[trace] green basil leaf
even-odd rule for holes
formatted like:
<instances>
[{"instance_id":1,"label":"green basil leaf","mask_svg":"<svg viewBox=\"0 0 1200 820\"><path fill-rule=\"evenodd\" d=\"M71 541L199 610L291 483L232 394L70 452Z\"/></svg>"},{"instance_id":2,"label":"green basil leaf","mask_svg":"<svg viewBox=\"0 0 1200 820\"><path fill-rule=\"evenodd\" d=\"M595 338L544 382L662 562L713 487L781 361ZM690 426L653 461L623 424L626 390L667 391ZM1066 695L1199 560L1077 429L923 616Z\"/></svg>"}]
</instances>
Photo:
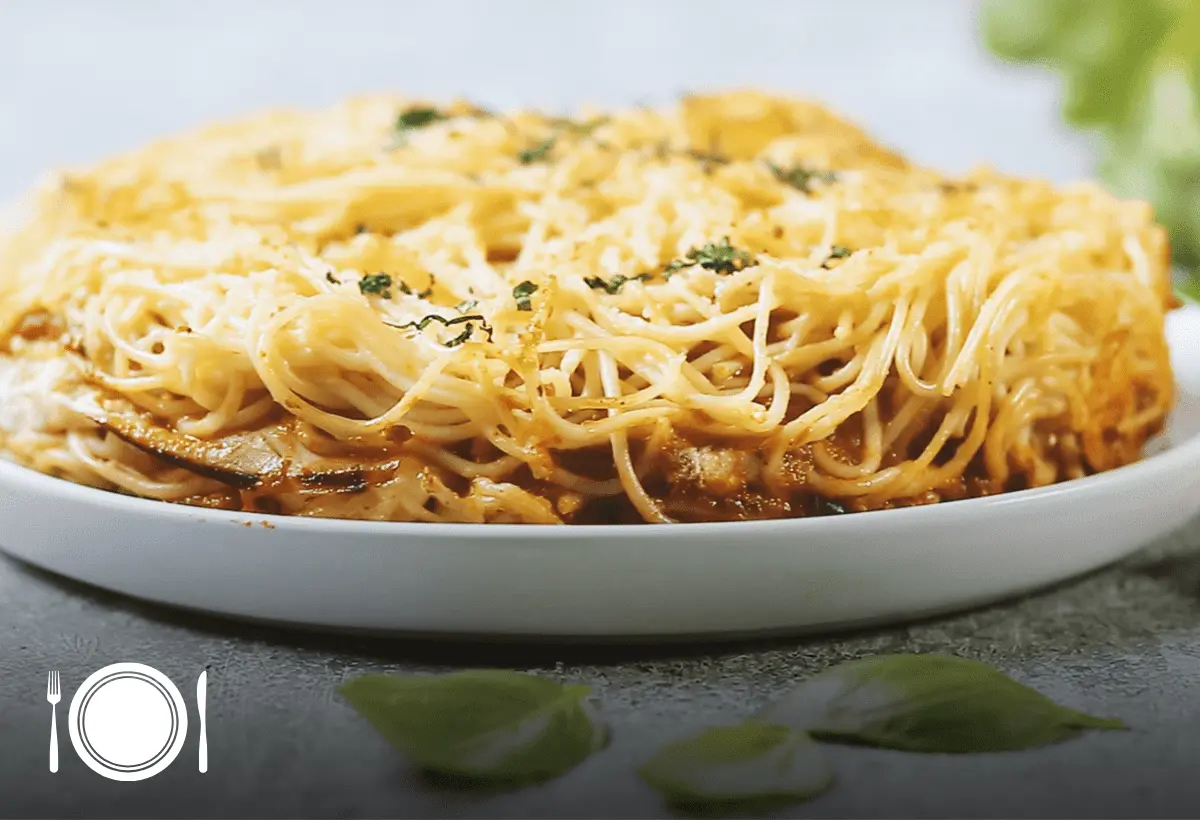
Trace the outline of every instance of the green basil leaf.
<instances>
[{"instance_id":1,"label":"green basil leaf","mask_svg":"<svg viewBox=\"0 0 1200 820\"><path fill-rule=\"evenodd\" d=\"M980 9L985 43L1004 59L1047 66L1063 77L1063 116L1071 126L1096 129L1102 160L1098 172L1117 196L1147 199L1153 204L1156 219L1169 230L1174 261L1185 267L1200 268L1200 47L1200 4L1186 0L986 0Z\"/></svg>"},{"instance_id":2,"label":"green basil leaf","mask_svg":"<svg viewBox=\"0 0 1200 820\"><path fill-rule=\"evenodd\" d=\"M806 731L815 739L935 753L972 753L1027 749L1067 739L1089 729L1127 729L1121 721L1091 716L1059 705L983 663L948 656L899 654L874 657L844 663L819 674L757 714L757 719Z\"/></svg>"},{"instance_id":3,"label":"green basil leaf","mask_svg":"<svg viewBox=\"0 0 1200 820\"><path fill-rule=\"evenodd\" d=\"M813 797L827 790L834 780L817 746L806 734L785 727L756 722L734 726L710 728L697 735L670 743L638 769L640 776L674 806L692 811L720 811L755 812L777 808Z\"/></svg>"},{"instance_id":4,"label":"green basil leaf","mask_svg":"<svg viewBox=\"0 0 1200 820\"><path fill-rule=\"evenodd\" d=\"M368 675L354 679L339 687L340 694L388 740L422 770L470 781L523 785L562 775L608 744L608 732L585 700L591 689L581 685L563 685L531 675L505 670L471 670L435 676Z\"/></svg>"},{"instance_id":5,"label":"green basil leaf","mask_svg":"<svg viewBox=\"0 0 1200 820\"><path fill-rule=\"evenodd\" d=\"M1186 278L1176 283L1175 291L1176 295L1183 299L1195 304L1200 304L1200 277L1194 272L1189 274Z\"/></svg>"}]
</instances>

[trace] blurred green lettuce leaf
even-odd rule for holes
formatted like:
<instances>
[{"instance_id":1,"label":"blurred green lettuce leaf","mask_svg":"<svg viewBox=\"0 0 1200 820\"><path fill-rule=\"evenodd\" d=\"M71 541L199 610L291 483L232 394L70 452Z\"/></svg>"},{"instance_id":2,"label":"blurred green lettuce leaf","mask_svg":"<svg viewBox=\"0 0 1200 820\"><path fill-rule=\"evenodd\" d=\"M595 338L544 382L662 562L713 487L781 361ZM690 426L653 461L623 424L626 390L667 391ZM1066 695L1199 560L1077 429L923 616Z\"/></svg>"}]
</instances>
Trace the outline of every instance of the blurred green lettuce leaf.
<instances>
[{"instance_id":1,"label":"blurred green lettuce leaf","mask_svg":"<svg viewBox=\"0 0 1200 820\"><path fill-rule=\"evenodd\" d=\"M1150 200L1158 218L1170 232L1176 262L1191 269L1200 265L1200 0L984 0L983 32L988 47L1004 59L1046 65L1062 75L1065 86L1064 118L1073 125L1098 131L1103 151L1099 173L1117 195Z\"/></svg>"}]
</instances>

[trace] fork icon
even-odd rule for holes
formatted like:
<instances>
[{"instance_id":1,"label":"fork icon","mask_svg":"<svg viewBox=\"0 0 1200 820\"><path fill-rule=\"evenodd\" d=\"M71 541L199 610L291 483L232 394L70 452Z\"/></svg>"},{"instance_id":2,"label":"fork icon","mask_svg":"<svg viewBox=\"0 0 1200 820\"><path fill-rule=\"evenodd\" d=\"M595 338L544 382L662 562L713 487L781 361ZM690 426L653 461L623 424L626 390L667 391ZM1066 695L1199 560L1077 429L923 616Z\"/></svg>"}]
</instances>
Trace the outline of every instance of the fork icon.
<instances>
[{"instance_id":1,"label":"fork icon","mask_svg":"<svg viewBox=\"0 0 1200 820\"><path fill-rule=\"evenodd\" d=\"M60 675L56 669L48 673L47 694L47 700L52 707L52 719L49 752L49 771L55 774L59 769L58 751L58 742L56 720L56 707L61 699L61 688Z\"/></svg>"}]
</instances>

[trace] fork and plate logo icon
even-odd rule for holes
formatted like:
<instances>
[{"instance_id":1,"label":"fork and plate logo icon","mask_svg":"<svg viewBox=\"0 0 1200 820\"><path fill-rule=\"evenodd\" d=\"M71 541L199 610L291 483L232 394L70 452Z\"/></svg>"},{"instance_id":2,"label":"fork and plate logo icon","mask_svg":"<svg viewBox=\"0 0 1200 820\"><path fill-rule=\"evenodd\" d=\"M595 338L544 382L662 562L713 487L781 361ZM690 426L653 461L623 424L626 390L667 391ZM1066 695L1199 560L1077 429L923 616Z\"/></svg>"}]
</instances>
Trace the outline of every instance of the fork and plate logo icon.
<instances>
[{"instance_id":1,"label":"fork and plate logo icon","mask_svg":"<svg viewBox=\"0 0 1200 820\"><path fill-rule=\"evenodd\" d=\"M168 677L152 667L136 663L116 663L94 672L79 686L70 702L67 719L68 733L75 752L88 767L105 778L118 781L137 781L152 777L168 768L182 750L188 729L188 716L185 702L177 687ZM47 699L52 708L49 766L51 772L58 772L57 706L63 697L60 673L55 670L48 674ZM197 710L200 722L198 768L201 773L207 772L206 704L207 672L202 672L197 682Z\"/></svg>"}]
</instances>

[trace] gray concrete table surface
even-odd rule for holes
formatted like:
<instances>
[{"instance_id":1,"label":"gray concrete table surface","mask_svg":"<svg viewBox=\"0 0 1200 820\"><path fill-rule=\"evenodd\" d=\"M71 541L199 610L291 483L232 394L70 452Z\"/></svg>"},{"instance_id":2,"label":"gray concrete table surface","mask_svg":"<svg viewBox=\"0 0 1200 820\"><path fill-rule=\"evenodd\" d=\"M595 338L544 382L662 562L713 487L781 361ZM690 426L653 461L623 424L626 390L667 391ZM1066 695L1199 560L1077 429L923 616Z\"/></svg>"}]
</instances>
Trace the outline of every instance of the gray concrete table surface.
<instances>
[{"instance_id":1,"label":"gray concrete table surface","mask_svg":"<svg viewBox=\"0 0 1200 820\"><path fill-rule=\"evenodd\" d=\"M840 782L827 795L780 815L802 817L1195 817L1200 805L1200 529L1198 524L1115 568L1017 602L930 622L817 639L697 646L600 647L475 644L320 636L241 625L134 603L0 559L0 753L0 816L161 817L659 817L666 811L634 771L662 743L714 724L735 722L808 675L842 659L883 652L944 652L987 661L1071 707L1122 718L1132 731L1093 734L1042 750L977 756L942 756L835 747L826 750ZM427 786L335 693L336 685L357 673L442 671L464 666L505 666L594 686L603 714L613 727L613 745L563 777L532 789L479 799ZM201 669L209 669L209 773L197 774L194 730L178 760L164 774L140 783L111 783L90 772L65 743L60 774L46 771L47 706L44 700L46 669L60 668L68 697L91 671L120 660L147 663L169 675L182 689L194 721L193 682Z\"/></svg>"},{"instance_id":2,"label":"gray concrete table surface","mask_svg":"<svg viewBox=\"0 0 1200 820\"><path fill-rule=\"evenodd\" d=\"M523 817L662 817L666 810L633 771L660 743L712 724L737 719L806 675L842 658L892 651L945 651L988 661L1074 707L1126 719L1132 731L1089 736L1041 751L968 757L922 756L866 749L829 749L840 782L832 792L784 816L1200 816L1200 677L1200 524L1118 566L1015 603L936 621L827 638L711 646L604 647L471 645L320 636L241 625L138 604L0 559L0 817L453 816ZM823 98L920 161L959 171L979 162L1062 181L1087 176L1093 163L1087 140L1061 127L1053 77L996 65L977 46L973 4L947 0L564 2L388 2L384 0L175 2L62 0L28 3L0 0L0 199L11 197L45 168L90 160L201 121L270 105L323 105L356 90L394 88L435 97L463 93L495 106L662 101L685 89L752 84ZM430 788L334 694L337 683L364 671L440 671L464 665L508 666L593 685L615 730L613 746L562 778L535 789L480 799ZM196 773L194 731L177 763L157 778L133 784L106 782L69 752L61 704L62 772L46 771L45 670L59 668L68 696L92 670L117 660L150 663L174 678L189 700L197 672L209 668L210 772Z\"/></svg>"}]
</instances>

